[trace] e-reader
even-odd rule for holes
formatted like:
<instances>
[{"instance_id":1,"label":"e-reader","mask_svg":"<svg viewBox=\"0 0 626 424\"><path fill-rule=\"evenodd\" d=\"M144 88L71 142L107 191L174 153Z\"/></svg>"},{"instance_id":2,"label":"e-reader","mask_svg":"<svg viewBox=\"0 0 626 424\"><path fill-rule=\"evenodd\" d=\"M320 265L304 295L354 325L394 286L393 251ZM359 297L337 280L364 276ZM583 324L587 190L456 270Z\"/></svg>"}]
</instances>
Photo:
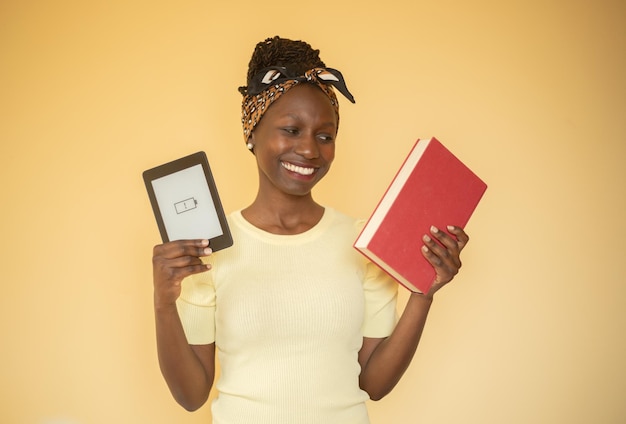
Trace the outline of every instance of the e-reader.
<instances>
[{"instance_id":1,"label":"e-reader","mask_svg":"<svg viewBox=\"0 0 626 424\"><path fill-rule=\"evenodd\" d=\"M163 242L187 239L209 239L209 245L213 251L217 251L232 246L233 241L219 197L215 182L205 152L198 152L179 159L166 163L143 172L143 177L151 204Z\"/></svg>"}]
</instances>

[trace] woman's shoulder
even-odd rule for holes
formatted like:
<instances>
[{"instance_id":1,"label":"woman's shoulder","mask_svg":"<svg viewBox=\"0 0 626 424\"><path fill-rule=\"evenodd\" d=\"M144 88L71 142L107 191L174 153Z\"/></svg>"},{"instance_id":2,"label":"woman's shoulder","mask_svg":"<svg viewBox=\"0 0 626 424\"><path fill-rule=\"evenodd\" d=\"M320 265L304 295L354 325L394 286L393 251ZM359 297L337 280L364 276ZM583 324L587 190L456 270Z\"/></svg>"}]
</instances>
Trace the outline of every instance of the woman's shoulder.
<instances>
[{"instance_id":1,"label":"woman's shoulder","mask_svg":"<svg viewBox=\"0 0 626 424\"><path fill-rule=\"evenodd\" d=\"M325 213L333 221L334 225L342 227L353 232L360 232L366 223L366 219L358 218L332 208L326 207Z\"/></svg>"}]
</instances>

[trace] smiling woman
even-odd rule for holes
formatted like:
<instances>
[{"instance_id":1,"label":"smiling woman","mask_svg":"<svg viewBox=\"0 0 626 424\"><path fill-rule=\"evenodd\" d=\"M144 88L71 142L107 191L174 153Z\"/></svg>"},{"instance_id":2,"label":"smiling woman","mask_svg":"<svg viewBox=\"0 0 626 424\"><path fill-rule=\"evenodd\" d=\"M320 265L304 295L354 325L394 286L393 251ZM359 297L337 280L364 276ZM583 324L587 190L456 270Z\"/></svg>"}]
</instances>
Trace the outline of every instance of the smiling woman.
<instances>
[{"instance_id":1,"label":"smiling woman","mask_svg":"<svg viewBox=\"0 0 626 424\"><path fill-rule=\"evenodd\" d=\"M493 184L471 227L472 243L462 252L463 270L450 287L438 293L415 359L392 393L379 402L366 402L374 424L443 423L626 423L626 307L626 267L626 219L626 121L626 2L619 0L577 1L326 1L265 9L257 0L156 2L147 1L3 0L0 4L0 194L2 205L0 258L4 291L0 301L1 423L75 424L128 423L211 424L209 403L191 415L175 404L157 367L152 298L152 245L159 240L140 173L154 163L204 149L211 160L227 212L248 206L256 196L256 157L245 148L239 123L242 97L236 88L246 84L247 66L256 42L277 34L303 38L319 49L326 65L341 70L358 103L352 106L335 88L341 112L335 159L328 174L312 191L316 202L360 218L370 213L416 136L441 136ZM255 334L254 314L265 314L274 321L325 295L339 302L344 281L328 293L320 282L311 295L306 274L320 251L338 253L325 236L318 252L303 252L293 243L270 275L261 277L262 267L252 270L266 283L264 289L243 294L241 302L249 311L246 339L272 338L288 351L279 360L292 364L299 345L320 353L311 321L322 324L326 311L308 311L299 333L309 333L310 344L295 344L297 331ZM305 253L312 254L295 269L289 305L254 297L275 292L275 272ZM208 285L185 280L185 300L198 288L222 287L219 309L224 310L224 255L216 253ZM244 349L226 336L233 324L220 319L216 348L230 353ZM270 234L253 247L269 250L294 239ZM331 273L334 262L316 263L317 281ZM229 396L233 374L215 382ZM317 360L314 365L319 376L336 371ZM241 234L257 234L243 222L235 243L242 244ZM305 380L301 371L293 376L306 384L323 384L315 378ZM242 398L254 398L259 390L252 383ZM268 63L279 63L281 51L268 53ZM397 308L403 308L407 294L400 289ZM268 390L288 390L291 386L274 384ZM285 225L298 223L281 214Z\"/></svg>"},{"instance_id":2,"label":"smiling woman","mask_svg":"<svg viewBox=\"0 0 626 424\"><path fill-rule=\"evenodd\" d=\"M264 222L253 222L253 218L271 211L272 206L265 201L279 198L284 194L310 197L312 189L328 172L335 156L335 139L337 131L337 120L329 99L321 90L309 83L293 88L278 100L265 114L250 136L249 141L252 145L257 159L259 174L259 191L256 202L242 212L247 219L257 226L261 226ZM289 199L302 205L306 204L311 213L315 213L311 208L316 210L319 218L324 209L305 198Z\"/></svg>"},{"instance_id":3,"label":"smiling woman","mask_svg":"<svg viewBox=\"0 0 626 424\"><path fill-rule=\"evenodd\" d=\"M434 294L454 277L460 266L459 254L469 238L462 229L454 227L448 233L436 230L421 239L428 248L423 253L436 270L437 278L430 293L412 294L400 319L396 321L397 283L353 249L352 244L364 223L316 202L311 191L328 172L335 157L335 145L339 122L339 110L334 88L354 102L340 71L327 67L308 43L274 37L258 44L250 62L247 87L241 87L244 141L255 156L260 180L256 197L248 207L230 214L229 220L234 242L233 247L213 253L206 240L181 240L155 246L153 262L158 355L162 372L174 397L185 409L194 410L206 403L215 375L215 354L219 355L222 374L216 385L219 394L212 404L213 422L298 423L369 423L365 401L381 398L392 390L408 366L417 347Z\"/></svg>"}]
</instances>

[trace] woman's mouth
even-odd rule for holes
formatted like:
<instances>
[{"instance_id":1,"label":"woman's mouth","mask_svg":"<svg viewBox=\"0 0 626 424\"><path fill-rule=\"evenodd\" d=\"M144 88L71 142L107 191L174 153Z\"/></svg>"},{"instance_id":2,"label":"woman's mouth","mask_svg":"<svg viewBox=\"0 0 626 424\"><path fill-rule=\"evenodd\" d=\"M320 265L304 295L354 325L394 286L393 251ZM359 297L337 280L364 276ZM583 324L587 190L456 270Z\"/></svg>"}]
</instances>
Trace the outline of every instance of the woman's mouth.
<instances>
[{"instance_id":1,"label":"woman's mouth","mask_svg":"<svg viewBox=\"0 0 626 424\"><path fill-rule=\"evenodd\" d=\"M315 172L315 168L311 167L305 167L299 166L286 162L281 162L282 166L289 171L305 176L309 176L313 174Z\"/></svg>"}]
</instances>

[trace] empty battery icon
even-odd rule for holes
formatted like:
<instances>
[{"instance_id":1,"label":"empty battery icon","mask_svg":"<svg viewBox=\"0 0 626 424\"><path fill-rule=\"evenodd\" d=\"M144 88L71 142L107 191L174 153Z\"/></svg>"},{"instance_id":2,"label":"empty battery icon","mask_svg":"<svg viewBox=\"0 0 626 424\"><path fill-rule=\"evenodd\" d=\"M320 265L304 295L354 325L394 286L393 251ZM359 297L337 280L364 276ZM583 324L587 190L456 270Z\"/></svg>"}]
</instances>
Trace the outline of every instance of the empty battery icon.
<instances>
[{"instance_id":1,"label":"empty battery icon","mask_svg":"<svg viewBox=\"0 0 626 424\"><path fill-rule=\"evenodd\" d=\"M176 203L174 204L177 214L180 214L196 208L197 206L197 201L196 199L192 197Z\"/></svg>"}]
</instances>

